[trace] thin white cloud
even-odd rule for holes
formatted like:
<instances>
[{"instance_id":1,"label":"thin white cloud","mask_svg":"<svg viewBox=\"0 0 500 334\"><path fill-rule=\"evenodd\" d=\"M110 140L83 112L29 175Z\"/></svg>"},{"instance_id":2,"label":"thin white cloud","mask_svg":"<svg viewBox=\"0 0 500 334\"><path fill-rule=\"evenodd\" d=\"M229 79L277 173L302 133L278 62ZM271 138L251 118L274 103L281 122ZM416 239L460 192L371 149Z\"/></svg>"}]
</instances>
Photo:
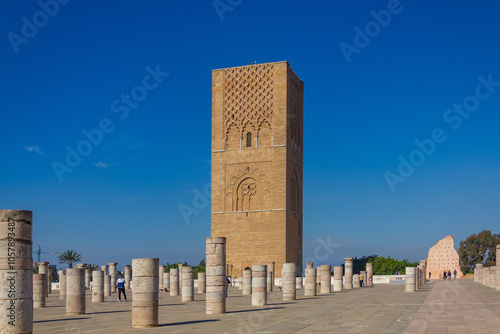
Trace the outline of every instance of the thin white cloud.
<instances>
[{"instance_id":1,"label":"thin white cloud","mask_svg":"<svg viewBox=\"0 0 500 334\"><path fill-rule=\"evenodd\" d=\"M99 168L108 168L112 166L118 165L118 163L114 164L111 164L103 162L98 162L93 164L95 165L95 166Z\"/></svg>"},{"instance_id":2,"label":"thin white cloud","mask_svg":"<svg viewBox=\"0 0 500 334\"><path fill-rule=\"evenodd\" d=\"M43 155L43 154L39 147L35 146L25 146L24 149L29 152L35 152L41 155Z\"/></svg>"}]
</instances>

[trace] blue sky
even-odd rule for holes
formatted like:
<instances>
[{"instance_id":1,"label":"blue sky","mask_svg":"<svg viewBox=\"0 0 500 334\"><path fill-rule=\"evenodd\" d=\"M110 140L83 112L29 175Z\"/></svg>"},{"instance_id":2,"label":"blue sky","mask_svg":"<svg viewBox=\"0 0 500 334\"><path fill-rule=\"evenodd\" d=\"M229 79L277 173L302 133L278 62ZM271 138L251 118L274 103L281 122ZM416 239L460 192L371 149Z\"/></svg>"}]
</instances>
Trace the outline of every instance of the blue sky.
<instances>
[{"instance_id":1,"label":"blue sky","mask_svg":"<svg viewBox=\"0 0 500 334\"><path fill-rule=\"evenodd\" d=\"M431 2L425 0L324 2L273 1L122 1L118 3L91 1L44 1L38 2L2 1L0 13L1 123L0 208L23 209L34 211L34 247L49 251L73 249L83 254L86 263L118 262L119 270L138 257L159 257L162 263L185 260L196 265L204 256L205 239L210 233L210 202L204 194L210 182L211 114L211 69L286 60L304 82L304 258L338 266L344 257L376 254L414 260L425 258L430 247L450 233L457 242L486 228L498 233L499 220L500 158L500 78L499 3L492 1ZM68 148L86 153L80 159L66 160ZM196 213L184 219L178 207L191 207ZM93 135L94 145L84 146L85 131ZM414 141L428 143L426 154ZM56 262L55 255L44 255L41 260ZM454 105L466 105L460 112L454 110Z\"/></svg>"}]
</instances>

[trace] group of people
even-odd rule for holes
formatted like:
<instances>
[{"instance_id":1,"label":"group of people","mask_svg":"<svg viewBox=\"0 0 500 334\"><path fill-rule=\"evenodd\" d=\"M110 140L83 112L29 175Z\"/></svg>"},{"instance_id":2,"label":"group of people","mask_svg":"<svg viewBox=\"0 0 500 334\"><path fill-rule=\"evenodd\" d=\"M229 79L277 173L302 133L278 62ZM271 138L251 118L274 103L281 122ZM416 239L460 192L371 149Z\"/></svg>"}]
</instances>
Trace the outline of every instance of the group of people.
<instances>
[{"instance_id":1,"label":"group of people","mask_svg":"<svg viewBox=\"0 0 500 334\"><path fill-rule=\"evenodd\" d=\"M365 283L364 280L364 275L361 273L359 273L358 276L360 284L360 287L373 287L373 277L371 273L368 274L367 281L369 281Z\"/></svg>"},{"instance_id":2,"label":"group of people","mask_svg":"<svg viewBox=\"0 0 500 334\"><path fill-rule=\"evenodd\" d=\"M442 277L444 280L449 279L451 279L451 274L452 274L450 270L446 271L446 269L443 273L443 277ZM456 279L456 277L457 273L456 268L453 273L454 279Z\"/></svg>"}]
</instances>

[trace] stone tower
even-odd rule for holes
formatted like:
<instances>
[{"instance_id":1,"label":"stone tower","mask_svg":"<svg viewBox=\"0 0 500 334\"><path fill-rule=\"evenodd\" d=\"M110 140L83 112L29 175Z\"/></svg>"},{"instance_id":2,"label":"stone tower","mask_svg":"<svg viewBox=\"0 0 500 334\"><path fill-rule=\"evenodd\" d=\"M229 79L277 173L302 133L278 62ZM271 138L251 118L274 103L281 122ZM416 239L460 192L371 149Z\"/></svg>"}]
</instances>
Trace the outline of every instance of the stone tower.
<instances>
[{"instance_id":1,"label":"stone tower","mask_svg":"<svg viewBox=\"0 0 500 334\"><path fill-rule=\"evenodd\" d=\"M227 264L229 268L228 276L241 275L244 269L253 265L266 264L270 261L276 261L275 275L280 278L283 263L296 262L297 273L302 273L302 238L303 116L303 84L286 61L213 70L212 75L212 192L211 237L226 237Z\"/></svg>"}]
</instances>

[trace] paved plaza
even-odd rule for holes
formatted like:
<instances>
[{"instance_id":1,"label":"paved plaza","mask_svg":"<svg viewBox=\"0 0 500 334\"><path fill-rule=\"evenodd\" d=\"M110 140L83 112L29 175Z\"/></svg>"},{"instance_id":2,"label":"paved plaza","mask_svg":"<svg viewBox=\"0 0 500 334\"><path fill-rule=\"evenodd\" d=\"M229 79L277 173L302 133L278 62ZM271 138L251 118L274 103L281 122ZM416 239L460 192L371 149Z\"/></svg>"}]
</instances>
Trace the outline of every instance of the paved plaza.
<instances>
[{"instance_id":1,"label":"paved plaza","mask_svg":"<svg viewBox=\"0 0 500 334\"><path fill-rule=\"evenodd\" d=\"M91 304L90 292L87 292L87 314L80 316L65 316L65 308L56 291L47 298L47 309L35 309L34 324L34 333L165 333L373 333L500 333L500 293L469 280L450 281L433 281L425 285L418 293L404 293L404 284L392 284L378 285L373 288L357 289L313 297L304 297L302 289L297 291L297 300L283 303L280 290L269 293L267 308L256 308L251 306L251 296L242 296L239 288L230 287L227 302L227 314L220 316L205 316L204 294L195 294L195 302L182 303L180 296L171 297L168 293L160 293L159 327L148 329L131 329L131 307L132 291L128 292L129 302L117 302L115 293L112 297L106 297L106 303Z\"/></svg>"}]
</instances>

